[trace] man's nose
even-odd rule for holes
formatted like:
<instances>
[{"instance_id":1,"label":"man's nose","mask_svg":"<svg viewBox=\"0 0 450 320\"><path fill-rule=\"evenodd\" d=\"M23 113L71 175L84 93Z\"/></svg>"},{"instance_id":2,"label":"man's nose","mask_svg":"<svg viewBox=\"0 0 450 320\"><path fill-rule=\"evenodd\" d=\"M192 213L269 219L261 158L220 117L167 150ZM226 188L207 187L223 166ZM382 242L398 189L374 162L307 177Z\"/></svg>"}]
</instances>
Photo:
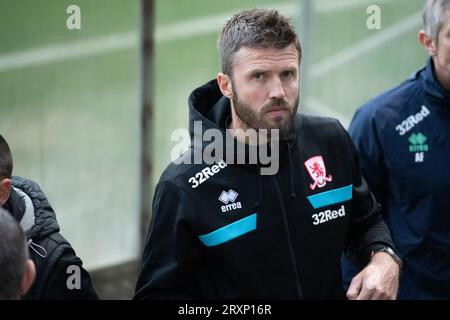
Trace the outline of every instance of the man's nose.
<instances>
[{"instance_id":1,"label":"man's nose","mask_svg":"<svg viewBox=\"0 0 450 320\"><path fill-rule=\"evenodd\" d=\"M271 99L276 99L285 98L285 93L281 80L277 77L273 79L270 84L270 90L269 94Z\"/></svg>"}]
</instances>

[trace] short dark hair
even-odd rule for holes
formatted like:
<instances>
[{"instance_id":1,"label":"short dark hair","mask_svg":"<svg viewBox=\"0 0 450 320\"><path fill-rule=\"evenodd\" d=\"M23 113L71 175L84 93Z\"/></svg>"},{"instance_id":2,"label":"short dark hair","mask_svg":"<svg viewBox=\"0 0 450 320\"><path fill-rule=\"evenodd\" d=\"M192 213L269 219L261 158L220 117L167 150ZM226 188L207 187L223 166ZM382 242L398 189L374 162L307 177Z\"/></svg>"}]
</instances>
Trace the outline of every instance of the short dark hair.
<instances>
[{"instance_id":1,"label":"short dark hair","mask_svg":"<svg viewBox=\"0 0 450 320\"><path fill-rule=\"evenodd\" d=\"M280 14L277 10L259 9L240 11L224 24L218 40L218 46L222 68L222 72L231 76L233 65L233 58L236 52L242 47L257 48L273 48L282 49L293 43L294 43L299 55L299 63L301 58L301 46L296 31L292 24L291 20Z\"/></svg>"},{"instance_id":2,"label":"short dark hair","mask_svg":"<svg viewBox=\"0 0 450 320\"><path fill-rule=\"evenodd\" d=\"M4 136L0 135L0 179L4 179L6 178L10 179L12 175L13 165L13 161L11 152L7 142L6 141L3 137Z\"/></svg>"},{"instance_id":3,"label":"short dark hair","mask_svg":"<svg viewBox=\"0 0 450 320\"><path fill-rule=\"evenodd\" d=\"M0 299L16 299L20 298L22 281L25 271L25 267L28 256L28 252L25 237L23 232L17 221L13 218L9 212L0 207L0 290Z\"/></svg>"}]
</instances>

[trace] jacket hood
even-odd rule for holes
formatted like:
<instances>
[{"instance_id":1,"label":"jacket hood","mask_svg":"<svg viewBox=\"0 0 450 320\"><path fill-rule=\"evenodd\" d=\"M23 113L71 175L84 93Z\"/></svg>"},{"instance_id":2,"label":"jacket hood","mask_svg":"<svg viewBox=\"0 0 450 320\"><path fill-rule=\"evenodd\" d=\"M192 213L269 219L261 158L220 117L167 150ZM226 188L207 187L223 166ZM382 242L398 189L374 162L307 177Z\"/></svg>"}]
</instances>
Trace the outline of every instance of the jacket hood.
<instances>
[{"instance_id":1,"label":"jacket hood","mask_svg":"<svg viewBox=\"0 0 450 320\"><path fill-rule=\"evenodd\" d=\"M216 80L215 79L194 90L189 97L189 131L193 137L194 131L194 121L202 121L202 127L204 130L212 128L220 129L225 131L227 118L231 116L231 112L229 99L223 96L219 88Z\"/></svg>"},{"instance_id":2,"label":"jacket hood","mask_svg":"<svg viewBox=\"0 0 450 320\"><path fill-rule=\"evenodd\" d=\"M38 184L30 180L15 176L12 179L13 190L9 202L9 209L15 218L19 218L20 224L28 239L32 239L33 241L37 241L59 231L60 230L55 213L42 190Z\"/></svg>"},{"instance_id":3,"label":"jacket hood","mask_svg":"<svg viewBox=\"0 0 450 320\"><path fill-rule=\"evenodd\" d=\"M433 60L434 59L430 58L429 59L426 66L422 69L417 72L416 77L419 73L422 80L425 84L423 87L425 88L425 91L429 98L437 105L448 107L450 107L450 90L445 89L439 82L436 77L436 75Z\"/></svg>"},{"instance_id":4,"label":"jacket hood","mask_svg":"<svg viewBox=\"0 0 450 320\"><path fill-rule=\"evenodd\" d=\"M229 99L221 94L216 78L194 90L189 97L189 130L192 137L194 130L194 121L202 121L202 126L204 130L212 128L219 129L225 131L228 120L231 121L231 105ZM299 117L296 117L291 127L289 134L281 140L288 141L294 140L296 131L299 124Z\"/></svg>"},{"instance_id":5,"label":"jacket hood","mask_svg":"<svg viewBox=\"0 0 450 320\"><path fill-rule=\"evenodd\" d=\"M212 80L204 85L194 90L189 97L189 130L194 156L198 156L205 161L218 162L225 159L227 154L227 143L233 142L238 146L243 146L230 134L229 130L226 130L227 122L231 120L231 108L229 99L223 96L219 88L216 80ZM213 141L208 141L205 137L205 132L211 129L215 129L215 133L219 135L221 139L213 139ZM208 145L223 154L212 154L212 159L206 159L206 152L204 152ZM234 149L233 156L236 157L236 152ZM194 163L196 162L194 157Z\"/></svg>"},{"instance_id":6,"label":"jacket hood","mask_svg":"<svg viewBox=\"0 0 450 320\"><path fill-rule=\"evenodd\" d=\"M247 150L246 154L253 152L258 155L258 146L254 146L244 145L233 136L227 128L227 124L231 122L231 105L229 99L222 94L215 79L194 90L189 97L189 130L193 148L197 151L204 148L212 143L211 140L204 139L203 135L206 130L211 129L217 129L221 134L224 141L223 149L224 155L228 144L232 142L234 146L235 157L239 150ZM289 131L286 137L281 138L280 149L280 163L284 161L287 155L284 149L288 146L290 147L295 144L297 135L297 129L300 125L300 118L297 114Z\"/></svg>"},{"instance_id":7,"label":"jacket hood","mask_svg":"<svg viewBox=\"0 0 450 320\"><path fill-rule=\"evenodd\" d=\"M221 149L223 153L220 155L214 154L212 159L206 159L208 162L212 160L216 162L223 160L229 164L230 157L230 152L234 163L245 169L256 172L258 191L258 199L253 207L258 207L261 201L262 195L260 176L261 176L261 168L267 164L262 164L260 157L260 149L263 146L243 144L233 136L227 128L227 123L231 122L231 105L229 99L222 95L216 80L215 79L194 90L189 97L189 130L191 138L191 146L194 151L194 161L195 155L204 150L209 145L216 142L215 137L213 141L203 138L204 132L209 129L216 129L220 132L223 144ZM301 122L299 114L296 114L288 134L284 137L280 138L279 148L271 151L271 143L266 146L266 150L271 157L277 157L279 166L288 165L290 174L290 197L296 197L294 183L294 169L292 155L292 150L297 140L297 132ZM245 159L245 165L238 161L243 152ZM216 148L220 151L220 146ZM200 156L205 156L204 153Z\"/></svg>"}]
</instances>

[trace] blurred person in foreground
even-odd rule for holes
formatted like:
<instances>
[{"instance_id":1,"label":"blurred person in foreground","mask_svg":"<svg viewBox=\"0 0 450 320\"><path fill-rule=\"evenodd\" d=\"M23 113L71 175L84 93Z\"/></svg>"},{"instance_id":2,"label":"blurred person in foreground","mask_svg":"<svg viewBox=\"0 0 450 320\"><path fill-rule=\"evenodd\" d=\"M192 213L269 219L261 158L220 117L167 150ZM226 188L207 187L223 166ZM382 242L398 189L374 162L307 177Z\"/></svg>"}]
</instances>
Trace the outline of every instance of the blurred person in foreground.
<instances>
[{"instance_id":1,"label":"blurred person in foreground","mask_svg":"<svg viewBox=\"0 0 450 320\"><path fill-rule=\"evenodd\" d=\"M5 139L0 134L0 206L18 221L26 236L29 249L29 254L36 267L36 279L32 287L22 298L26 300L45 299L60 300L73 299L99 299L87 271L83 268L81 259L77 257L69 242L59 233L59 227L55 213L39 185L33 181L12 175L13 165L13 158L9 147Z\"/></svg>"},{"instance_id":2,"label":"blurred person in foreground","mask_svg":"<svg viewBox=\"0 0 450 320\"><path fill-rule=\"evenodd\" d=\"M23 232L18 223L6 210L0 207L0 300L17 300L29 290L35 278L35 267L33 261L29 259L27 246Z\"/></svg>"}]
</instances>

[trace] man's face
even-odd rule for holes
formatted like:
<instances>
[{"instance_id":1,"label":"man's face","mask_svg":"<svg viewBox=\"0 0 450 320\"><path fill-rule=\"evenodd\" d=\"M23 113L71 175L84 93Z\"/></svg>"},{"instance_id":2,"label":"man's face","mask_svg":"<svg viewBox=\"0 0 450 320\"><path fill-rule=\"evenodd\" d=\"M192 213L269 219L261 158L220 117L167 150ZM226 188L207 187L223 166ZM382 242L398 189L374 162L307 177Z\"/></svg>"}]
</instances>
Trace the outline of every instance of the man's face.
<instances>
[{"instance_id":1,"label":"man's face","mask_svg":"<svg viewBox=\"0 0 450 320\"><path fill-rule=\"evenodd\" d=\"M242 48L237 52L234 58L233 72L231 81L232 85L233 127L244 129L252 128L259 129L279 129L281 135L286 134L291 126L293 118L298 109L299 95L299 56L294 44L282 49L269 48L265 49Z\"/></svg>"},{"instance_id":2,"label":"man's face","mask_svg":"<svg viewBox=\"0 0 450 320\"><path fill-rule=\"evenodd\" d=\"M438 41L435 43L436 47L436 52L434 56L434 63L437 75L441 83L445 87L450 90L450 10L447 10L445 16L444 21L438 35Z\"/></svg>"}]
</instances>

